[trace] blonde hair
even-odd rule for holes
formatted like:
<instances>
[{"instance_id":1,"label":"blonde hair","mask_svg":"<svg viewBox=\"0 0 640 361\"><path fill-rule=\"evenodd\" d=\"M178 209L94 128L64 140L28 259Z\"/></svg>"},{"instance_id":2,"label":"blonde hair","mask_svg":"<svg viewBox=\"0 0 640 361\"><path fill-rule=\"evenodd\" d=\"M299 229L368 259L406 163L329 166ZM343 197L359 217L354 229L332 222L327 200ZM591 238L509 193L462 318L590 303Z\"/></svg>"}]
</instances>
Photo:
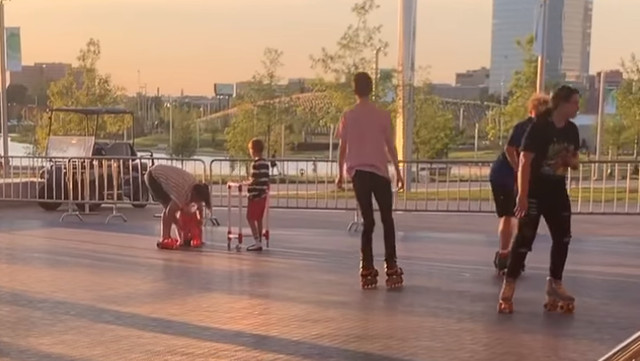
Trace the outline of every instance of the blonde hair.
<instances>
[{"instance_id":1,"label":"blonde hair","mask_svg":"<svg viewBox=\"0 0 640 361\"><path fill-rule=\"evenodd\" d=\"M537 93L530 98L528 102L528 109L529 113L536 115L541 113L549 108L551 104L551 100L549 96L541 93Z\"/></svg>"}]
</instances>

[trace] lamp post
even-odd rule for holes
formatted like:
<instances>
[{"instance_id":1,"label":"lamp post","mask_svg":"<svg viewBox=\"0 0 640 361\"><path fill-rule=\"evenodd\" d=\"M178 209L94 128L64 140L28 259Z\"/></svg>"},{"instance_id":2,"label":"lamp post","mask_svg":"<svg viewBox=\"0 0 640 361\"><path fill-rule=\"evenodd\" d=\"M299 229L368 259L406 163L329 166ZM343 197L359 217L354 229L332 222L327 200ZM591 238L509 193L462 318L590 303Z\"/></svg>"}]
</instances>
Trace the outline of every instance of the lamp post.
<instances>
[{"instance_id":1,"label":"lamp post","mask_svg":"<svg viewBox=\"0 0 640 361\"><path fill-rule=\"evenodd\" d=\"M540 41L540 53L538 59L537 87L537 92L542 94L545 90L546 72L547 42L548 27L548 0L542 0L542 38Z\"/></svg>"},{"instance_id":2,"label":"lamp post","mask_svg":"<svg viewBox=\"0 0 640 361\"><path fill-rule=\"evenodd\" d=\"M9 140L8 136L9 132L8 123L8 119L7 88L6 51L5 19L4 14L4 4L6 0L0 0L0 82L1 92L0 101L2 126L3 158L3 163L6 168L9 164Z\"/></svg>"}]
</instances>

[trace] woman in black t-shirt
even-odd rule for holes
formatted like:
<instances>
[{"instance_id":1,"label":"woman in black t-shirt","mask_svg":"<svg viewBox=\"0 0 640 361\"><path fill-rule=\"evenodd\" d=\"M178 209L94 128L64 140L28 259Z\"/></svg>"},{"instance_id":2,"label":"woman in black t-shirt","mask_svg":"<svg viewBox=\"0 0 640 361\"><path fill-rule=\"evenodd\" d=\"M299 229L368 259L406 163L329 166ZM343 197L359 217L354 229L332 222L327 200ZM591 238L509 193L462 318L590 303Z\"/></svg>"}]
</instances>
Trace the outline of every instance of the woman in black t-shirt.
<instances>
[{"instance_id":1,"label":"woman in black t-shirt","mask_svg":"<svg viewBox=\"0 0 640 361\"><path fill-rule=\"evenodd\" d=\"M499 299L498 313L513 313L513 297L516 279L520 276L521 269L535 239L541 216L545 219L552 238L551 261L547 280L545 309L552 311L573 312L575 299L563 287L562 278L571 238L571 206L566 185L567 168L577 169L580 140L577 126L570 120L576 116L579 109L579 90L569 86L560 86L551 97L551 108L538 116L527 132L522 142L518 178L519 193L517 198L516 215L519 219L517 234L511 249L509 263Z\"/></svg>"}]
</instances>

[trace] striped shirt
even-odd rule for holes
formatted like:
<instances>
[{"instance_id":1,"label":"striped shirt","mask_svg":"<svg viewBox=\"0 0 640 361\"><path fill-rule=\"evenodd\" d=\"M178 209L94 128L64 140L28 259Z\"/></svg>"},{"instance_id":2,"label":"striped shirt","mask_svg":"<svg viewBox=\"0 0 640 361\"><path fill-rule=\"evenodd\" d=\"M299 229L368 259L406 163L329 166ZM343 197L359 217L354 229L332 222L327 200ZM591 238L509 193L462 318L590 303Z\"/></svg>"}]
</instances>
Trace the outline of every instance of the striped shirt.
<instances>
[{"instance_id":1,"label":"striped shirt","mask_svg":"<svg viewBox=\"0 0 640 361\"><path fill-rule=\"evenodd\" d=\"M270 167L268 162L263 158L258 158L253 161L252 166L252 170L247 192L248 192L248 199L256 199L261 198L266 196L268 190L269 184Z\"/></svg>"},{"instance_id":2,"label":"striped shirt","mask_svg":"<svg viewBox=\"0 0 640 361\"><path fill-rule=\"evenodd\" d=\"M186 206L191 200L191 195L193 187L197 182L194 176L183 169L172 166L161 164L157 164L148 170L151 174L158 182L171 198L174 201L181 207Z\"/></svg>"}]
</instances>

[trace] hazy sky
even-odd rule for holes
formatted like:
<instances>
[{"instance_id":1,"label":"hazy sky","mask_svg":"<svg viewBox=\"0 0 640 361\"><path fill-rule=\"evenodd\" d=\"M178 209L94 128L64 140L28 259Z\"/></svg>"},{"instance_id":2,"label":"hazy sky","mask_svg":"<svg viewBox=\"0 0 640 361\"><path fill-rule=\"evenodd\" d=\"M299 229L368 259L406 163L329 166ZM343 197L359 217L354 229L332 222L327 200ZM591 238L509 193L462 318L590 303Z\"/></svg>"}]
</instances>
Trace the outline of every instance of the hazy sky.
<instances>
[{"instance_id":1,"label":"hazy sky","mask_svg":"<svg viewBox=\"0 0 640 361\"><path fill-rule=\"evenodd\" d=\"M301 77L315 75L310 68L309 55L318 52L322 46L332 47L352 19L349 9L354 0L12 0L5 5L6 26L20 26L22 30L23 63L44 62L74 62L78 51L91 36L102 42L103 57L100 67L131 92L137 91L139 69L142 83L146 83L151 93L159 86L162 93L179 93L182 88L186 94L212 94L213 82L233 82L249 78L259 66L262 51L266 45L284 50L284 77ZM418 0L417 64L431 66L431 78L437 82L452 82L455 72L489 65L491 21L491 0ZM633 52L640 54L640 0L595 0L591 68L593 73L602 68L617 67L622 56L626 58ZM379 0L382 6L376 14L375 21L384 24L384 36L391 44L389 55L382 62L383 67L396 64L397 34L397 0Z\"/></svg>"}]
</instances>

